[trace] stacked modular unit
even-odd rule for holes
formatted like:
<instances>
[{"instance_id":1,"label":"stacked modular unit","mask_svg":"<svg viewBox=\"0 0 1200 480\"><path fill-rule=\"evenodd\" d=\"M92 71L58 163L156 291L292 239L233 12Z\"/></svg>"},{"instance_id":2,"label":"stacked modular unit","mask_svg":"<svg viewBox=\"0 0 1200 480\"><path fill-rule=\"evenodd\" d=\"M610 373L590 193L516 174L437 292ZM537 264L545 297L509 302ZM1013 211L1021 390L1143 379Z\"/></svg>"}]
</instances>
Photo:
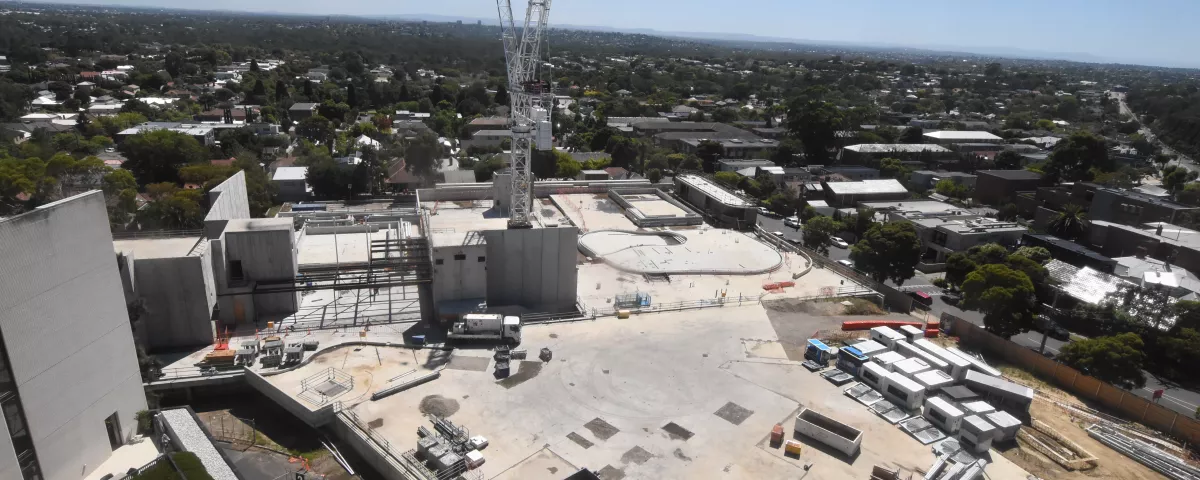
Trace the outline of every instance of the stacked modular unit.
<instances>
[{"instance_id":1,"label":"stacked modular unit","mask_svg":"<svg viewBox=\"0 0 1200 480\"><path fill-rule=\"evenodd\" d=\"M858 376L863 364L867 362L868 358L861 353L856 347L850 346L841 348L837 357L836 368L841 371L854 376Z\"/></svg>"},{"instance_id":2,"label":"stacked modular unit","mask_svg":"<svg viewBox=\"0 0 1200 480\"><path fill-rule=\"evenodd\" d=\"M890 350L894 349L896 343L906 341L906 339L904 335L887 326L878 326L870 329L870 339L884 345Z\"/></svg>"},{"instance_id":3,"label":"stacked modular unit","mask_svg":"<svg viewBox=\"0 0 1200 480\"><path fill-rule=\"evenodd\" d=\"M806 349L804 353L804 357L822 365L827 365L829 361L836 356L837 350L825 344L817 339L809 339Z\"/></svg>"},{"instance_id":4,"label":"stacked modular unit","mask_svg":"<svg viewBox=\"0 0 1200 480\"><path fill-rule=\"evenodd\" d=\"M916 374L930 370L932 366L920 358L908 358L893 364L893 371L902 374L912 380Z\"/></svg>"},{"instance_id":5,"label":"stacked modular unit","mask_svg":"<svg viewBox=\"0 0 1200 480\"><path fill-rule=\"evenodd\" d=\"M920 329L910 325L904 325L900 327L900 333L905 336L908 342L914 341L918 339L924 339L924 331Z\"/></svg>"},{"instance_id":6,"label":"stacked modular unit","mask_svg":"<svg viewBox=\"0 0 1200 480\"><path fill-rule=\"evenodd\" d=\"M972 370L967 373L963 383L972 390L982 394L994 404L1005 406L1027 412L1034 397L1034 391L1030 388Z\"/></svg>"},{"instance_id":7,"label":"stacked modular unit","mask_svg":"<svg viewBox=\"0 0 1200 480\"><path fill-rule=\"evenodd\" d=\"M889 371L894 371L893 365L897 362L904 360L906 357L894 351L888 351L871 358L873 362L878 364Z\"/></svg>"},{"instance_id":8,"label":"stacked modular unit","mask_svg":"<svg viewBox=\"0 0 1200 480\"><path fill-rule=\"evenodd\" d=\"M947 351L959 356L971 363L971 367L972 369L984 374L995 377L1001 377L1002 373L989 365L982 360L972 355L966 353L955 347L948 347Z\"/></svg>"},{"instance_id":9,"label":"stacked modular unit","mask_svg":"<svg viewBox=\"0 0 1200 480\"><path fill-rule=\"evenodd\" d=\"M918 373L913 378L916 382L920 384L925 388L927 395L931 395L938 391L943 387L953 385L954 379L948 374L939 370L930 370Z\"/></svg>"},{"instance_id":10,"label":"stacked modular unit","mask_svg":"<svg viewBox=\"0 0 1200 480\"><path fill-rule=\"evenodd\" d=\"M1022 424L1019 420L1006 412L1000 411L985 414L984 416L989 422L997 426L997 433L995 437L995 441L1002 442L1014 440Z\"/></svg>"},{"instance_id":11,"label":"stacked modular unit","mask_svg":"<svg viewBox=\"0 0 1200 480\"><path fill-rule=\"evenodd\" d=\"M911 343L915 345L947 363L947 367L942 370L951 375L956 380L960 381L964 378L966 373L971 367L971 363L965 359L926 339L919 339Z\"/></svg>"},{"instance_id":12,"label":"stacked modular unit","mask_svg":"<svg viewBox=\"0 0 1200 480\"><path fill-rule=\"evenodd\" d=\"M947 363L939 358L934 356L923 349L910 343L897 343L897 352L911 358L921 358L933 368L945 371L948 367Z\"/></svg>"},{"instance_id":13,"label":"stacked modular unit","mask_svg":"<svg viewBox=\"0 0 1200 480\"><path fill-rule=\"evenodd\" d=\"M864 341L854 344L853 347L857 348L862 354L868 358L872 358L889 350L884 344L871 340L864 340Z\"/></svg>"},{"instance_id":14,"label":"stacked modular unit","mask_svg":"<svg viewBox=\"0 0 1200 480\"><path fill-rule=\"evenodd\" d=\"M997 432L997 428L981 416L973 415L968 415L963 418L957 437L965 450L977 453L983 453L990 449L993 440Z\"/></svg>"},{"instance_id":15,"label":"stacked modular unit","mask_svg":"<svg viewBox=\"0 0 1200 480\"><path fill-rule=\"evenodd\" d=\"M970 401L978 400L982 398L980 395L964 386L958 385L954 386L943 387L938 394L957 404Z\"/></svg>"},{"instance_id":16,"label":"stacked modular unit","mask_svg":"<svg viewBox=\"0 0 1200 480\"><path fill-rule=\"evenodd\" d=\"M922 416L948 434L952 435L958 431L965 414L951 403L941 398L933 397L926 400Z\"/></svg>"},{"instance_id":17,"label":"stacked modular unit","mask_svg":"<svg viewBox=\"0 0 1200 480\"><path fill-rule=\"evenodd\" d=\"M891 402L901 408L910 411L915 410L921 406L924 400L924 389L918 384L899 372L891 372L886 378L884 385L884 389L881 393Z\"/></svg>"},{"instance_id":18,"label":"stacked modular unit","mask_svg":"<svg viewBox=\"0 0 1200 480\"><path fill-rule=\"evenodd\" d=\"M963 410L969 415L980 415L980 416L997 411L992 405L985 401L972 401L970 402L965 402L960 404Z\"/></svg>"},{"instance_id":19,"label":"stacked modular unit","mask_svg":"<svg viewBox=\"0 0 1200 480\"><path fill-rule=\"evenodd\" d=\"M874 362L868 362L863 365L860 377L865 384L879 391L883 390L884 379L891 373L884 368Z\"/></svg>"}]
</instances>

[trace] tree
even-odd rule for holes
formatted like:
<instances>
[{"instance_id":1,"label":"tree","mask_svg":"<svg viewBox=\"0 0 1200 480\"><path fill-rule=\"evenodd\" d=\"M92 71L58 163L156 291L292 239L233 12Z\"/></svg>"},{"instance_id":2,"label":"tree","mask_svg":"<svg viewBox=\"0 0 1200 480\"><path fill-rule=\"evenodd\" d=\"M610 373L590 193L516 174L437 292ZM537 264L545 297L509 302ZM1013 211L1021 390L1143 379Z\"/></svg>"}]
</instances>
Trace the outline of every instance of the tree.
<instances>
[{"instance_id":1,"label":"tree","mask_svg":"<svg viewBox=\"0 0 1200 480\"><path fill-rule=\"evenodd\" d=\"M1086 374L1119 387L1128 389L1139 388L1145 386L1145 378L1142 369L1146 358L1143 340L1137 334L1126 332L1118 335L1073 341L1063 346L1058 357L1059 361Z\"/></svg>"},{"instance_id":2,"label":"tree","mask_svg":"<svg viewBox=\"0 0 1200 480\"><path fill-rule=\"evenodd\" d=\"M793 197L785 193L775 193L769 197L766 201L770 210L775 212L780 215L787 216L792 216L796 210L792 199Z\"/></svg>"},{"instance_id":3,"label":"tree","mask_svg":"<svg viewBox=\"0 0 1200 480\"><path fill-rule=\"evenodd\" d=\"M952 285L959 285L966 279L967 275L974 271L978 266L966 253L960 252L955 252L948 256L946 260L945 280Z\"/></svg>"},{"instance_id":4,"label":"tree","mask_svg":"<svg viewBox=\"0 0 1200 480\"><path fill-rule=\"evenodd\" d=\"M909 144L919 144L924 142L924 133L922 127L914 126L905 128L898 139L899 142Z\"/></svg>"},{"instance_id":5,"label":"tree","mask_svg":"<svg viewBox=\"0 0 1200 480\"><path fill-rule=\"evenodd\" d=\"M914 276L916 267L920 259L921 245L914 226L911 222L892 222L884 224L875 223L866 232L860 241L851 247L850 259L855 262L855 266L880 283L888 279L899 285ZM860 218L865 216L860 214Z\"/></svg>"},{"instance_id":6,"label":"tree","mask_svg":"<svg viewBox=\"0 0 1200 480\"><path fill-rule=\"evenodd\" d=\"M209 152L192 137L186 134L164 129L140 133L127 138L118 148L126 160L121 167L134 174L140 185L164 182L179 183L179 168L190 163L200 162L209 160Z\"/></svg>"},{"instance_id":7,"label":"tree","mask_svg":"<svg viewBox=\"0 0 1200 480\"><path fill-rule=\"evenodd\" d=\"M353 108L359 106L355 86L351 84L347 86L347 98L346 102L349 106Z\"/></svg>"},{"instance_id":8,"label":"tree","mask_svg":"<svg viewBox=\"0 0 1200 480\"><path fill-rule=\"evenodd\" d=\"M952 179L947 178L939 181L935 186L935 191L939 194L944 195L951 198L964 199L968 198L970 191L969 187Z\"/></svg>"},{"instance_id":9,"label":"tree","mask_svg":"<svg viewBox=\"0 0 1200 480\"><path fill-rule=\"evenodd\" d=\"M110 225L114 227L124 227L137 211L137 185L135 177L128 171L123 169L118 169L104 176L102 183L102 187L105 197Z\"/></svg>"},{"instance_id":10,"label":"tree","mask_svg":"<svg viewBox=\"0 0 1200 480\"><path fill-rule=\"evenodd\" d=\"M581 165L571 157L568 153L557 150L555 150L556 158L556 174L558 178L574 179L581 173L582 169Z\"/></svg>"},{"instance_id":11,"label":"tree","mask_svg":"<svg viewBox=\"0 0 1200 480\"><path fill-rule=\"evenodd\" d=\"M737 173L724 171L725 172L718 172L714 174L714 179L719 183L729 188L736 188L742 179L743 177Z\"/></svg>"},{"instance_id":12,"label":"tree","mask_svg":"<svg viewBox=\"0 0 1200 480\"><path fill-rule=\"evenodd\" d=\"M1054 258L1051 254L1045 247L1028 246L1024 246L1017 249L1012 255L1024 257L1033 261L1040 265L1044 265Z\"/></svg>"},{"instance_id":13,"label":"tree","mask_svg":"<svg viewBox=\"0 0 1200 480\"><path fill-rule=\"evenodd\" d=\"M1068 240L1075 241L1085 234L1089 226L1087 216L1082 207L1072 204L1068 204L1051 221L1048 226L1048 230L1051 234Z\"/></svg>"},{"instance_id":14,"label":"tree","mask_svg":"<svg viewBox=\"0 0 1200 480\"><path fill-rule=\"evenodd\" d=\"M836 132L843 129L844 117L840 110L833 104L829 102L815 100L805 101L799 96L788 105L788 130L792 136L799 139L803 146L808 164L825 164L830 159L829 150L837 145Z\"/></svg>"},{"instance_id":15,"label":"tree","mask_svg":"<svg viewBox=\"0 0 1200 480\"><path fill-rule=\"evenodd\" d=\"M610 137L604 150L612 156L612 164L619 167L630 168L634 165L634 160L637 158L638 152L637 140L631 139L622 135L614 135Z\"/></svg>"},{"instance_id":16,"label":"tree","mask_svg":"<svg viewBox=\"0 0 1200 480\"><path fill-rule=\"evenodd\" d=\"M1176 192L1182 188L1188 183L1196 180L1198 176L1198 172L1194 171L1190 171L1180 166L1173 165L1163 168L1162 185L1169 191Z\"/></svg>"},{"instance_id":17,"label":"tree","mask_svg":"<svg viewBox=\"0 0 1200 480\"><path fill-rule=\"evenodd\" d=\"M1003 170L1020 169L1024 159L1020 154L1013 150L1004 150L997 154L994 160L997 168Z\"/></svg>"},{"instance_id":18,"label":"tree","mask_svg":"<svg viewBox=\"0 0 1200 480\"><path fill-rule=\"evenodd\" d=\"M1003 72L1003 68L1001 64L993 62L986 65L984 74L989 77L995 77L1000 76Z\"/></svg>"},{"instance_id":19,"label":"tree","mask_svg":"<svg viewBox=\"0 0 1200 480\"><path fill-rule=\"evenodd\" d=\"M276 103L282 103L288 96L288 89L286 83L281 79L276 80L274 95Z\"/></svg>"},{"instance_id":20,"label":"tree","mask_svg":"<svg viewBox=\"0 0 1200 480\"><path fill-rule=\"evenodd\" d=\"M696 150L696 156L699 157L702 163L702 167L705 172L715 172L717 165L717 161L723 156L723 149L720 143L708 140L701 141Z\"/></svg>"},{"instance_id":21,"label":"tree","mask_svg":"<svg viewBox=\"0 0 1200 480\"><path fill-rule=\"evenodd\" d=\"M985 328L992 333L1005 338L1028 331L1033 328L1034 288L1033 283L1026 274L1001 264L990 264L981 266L967 276L961 287L964 294L963 304L966 308L983 311Z\"/></svg>"},{"instance_id":22,"label":"tree","mask_svg":"<svg viewBox=\"0 0 1200 480\"><path fill-rule=\"evenodd\" d=\"M510 104L510 97L507 88L502 82L497 88L494 97L493 102L498 105L507 106Z\"/></svg>"},{"instance_id":23,"label":"tree","mask_svg":"<svg viewBox=\"0 0 1200 480\"><path fill-rule=\"evenodd\" d=\"M1062 181L1091 180L1094 174L1093 170L1101 172L1114 171L1114 166L1108 155L1108 149L1103 138L1094 135L1086 132L1080 131L1057 143L1048 158L1044 171L1048 181L1056 183Z\"/></svg>"},{"instance_id":24,"label":"tree","mask_svg":"<svg viewBox=\"0 0 1200 480\"><path fill-rule=\"evenodd\" d=\"M647 171L647 177L649 181L653 184L658 184L662 178L662 171L657 168L652 168Z\"/></svg>"},{"instance_id":25,"label":"tree","mask_svg":"<svg viewBox=\"0 0 1200 480\"><path fill-rule=\"evenodd\" d=\"M200 204L203 194L200 190L182 189L175 184L168 182L147 185L147 194L149 201L146 206L137 212L137 222L143 226L158 229L195 229L203 226L204 211Z\"/></svg>"},{"instance_id":26,"label":"tree","mask_svg":"<svg viewBox=\"0 0 1200 480\"><path fill-rule=\"evenodd\" d=\"M1178 202L1193 206L1200 206L1200 183L1192 182L1184 185L1176 194L1176 199Z\"/></svg>"},{"instance_id":27,"label":"tree","mask_svg":"<svg viewBox=\"0 0 1200 480\"><path fill-rule=\"evenodd\" d=\"M903 183L907 183L907 180L912 171L898 159L894 158L882 158L879 167L881 177L897 179Z\"/></svg>"},{"instance_id":28,"label":"tree","mask_svg":"<svg viewBox=\"0 0 1200 480\"><path fill-rule=\"evenodd\" d=\"M330 141L334 133L334 129L330 121L326 118L320 115L314 115L304 119L300 123L296 125L296 134L313 142L326 142Z\"/></svg>"},{"instance_id":29,"label":"tree","mask_svg":"<svg viewBox=\"0 0 1200 480\"><path fill-rule=\"evenodd\" d=\"M260 71L260 67L256 60L252 59L250 64L249 71L254 72L258 72Z\"/></svg>"},{"instance_id":30,"label":"tree","mask_svg":"<svg viewBox=\"0 0 1200 480\"><path fill-rule=\"evenodd\" d=\"M838 227L837 223L832 218L825 216L817 216L804 223L802 238L804 245L808 248L823 254L827 255L831 236L837 231Z\"/></svg>"}]
</instances>

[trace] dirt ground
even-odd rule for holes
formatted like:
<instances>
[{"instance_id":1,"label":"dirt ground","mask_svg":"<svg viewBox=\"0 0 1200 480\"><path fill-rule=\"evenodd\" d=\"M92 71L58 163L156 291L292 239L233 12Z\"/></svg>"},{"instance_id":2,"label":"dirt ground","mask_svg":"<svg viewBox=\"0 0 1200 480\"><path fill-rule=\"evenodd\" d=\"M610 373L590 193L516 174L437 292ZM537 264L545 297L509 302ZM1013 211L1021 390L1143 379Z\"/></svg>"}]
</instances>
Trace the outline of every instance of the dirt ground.
<instances>
[{"instance_id":1,"label":"dirt ground","mask_svg":"<svg viewBox=\"0 0 1200 480\"><path fill-rule=\"evenodd\" d=\"M251 401L231 407L223 405L195 405L196 414L215 439L231 443L231 449L262 457L277 455L280 461L259 461L252 459L247 460L260 466L259 471L269 467L277 476L303 469L301 459L307 461L310 471L319 475L326 480L349 480L359 478L348 473L319 442L320 434L264 399L269 405L258 405ZM347 453L343 448L343 456Z\"/></svg>"},{"instance_id":2,"label":"dirt ground","mask_svg":"<svg viewBox=\"0 0 1200 480\"><path fill-rule=\"evenodd\" d=\"M1099 459L1098 467L1083 471L1068 471L1045 456L1023 445L1022 441L1001 450L1002 455L1017 465L1042 479L1101 479L1160 480L1166 477L1091 438L1084 429L1091 424L1090 420L1074 414L1052 402L1056 401L1083 406L1087 404L1072 395L1021 370L986 357L989 363L1004 373L1009 379L1031 387L1038 391L1030 411L1031 417L1048 425ZM958 346L955 338L940 337L936 342L945 346Z\"/></svg>"},{"instance_id":3,"label":"dirt ground","mask_svg":"<svg viewBox=\"0 0 1200 480\"><path fill-rule=\"evenodd\" d=\"M769 319L787 359L794 361L804 361L803 353L809 338L819 338L833 345L845 344L854 339L867 337L869 332L842 332L841 325L844 320L862 320L865 316L853 316L846 313L847 308L838 301L800 301L785 298L763 302L763 307ZM865 318L896 320L912 320L910 316L899 314L890 314L880 311ZM870 302L859 299L852 299L852 304L858 306L860 302L874 307Z\"/></svg>"}]
</instances>

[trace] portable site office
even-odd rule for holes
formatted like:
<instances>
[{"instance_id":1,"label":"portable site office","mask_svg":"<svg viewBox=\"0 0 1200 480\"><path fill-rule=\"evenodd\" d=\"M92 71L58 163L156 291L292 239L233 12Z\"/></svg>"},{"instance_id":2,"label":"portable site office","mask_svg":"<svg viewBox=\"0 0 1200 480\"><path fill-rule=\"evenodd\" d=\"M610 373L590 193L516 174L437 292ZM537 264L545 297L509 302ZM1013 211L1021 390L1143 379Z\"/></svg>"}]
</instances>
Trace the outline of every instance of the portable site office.
<instances>
[{"instance_id":1,"label":"portable site office","mask_svg":"<svg viewBox=\"0 0 1200 480\"><path fill-rule=\"evenodd\" d=\"M995 377L1001 377L1002 373L981 360L955 347L948 347L947 351L959 356L971 363L972 369L984 374Z\"/></svg>"},{"instance_id":2,"label":"portable site office","mask_svg":"<svg viewBox=\"0 0 1200 480\"><path fill-rule=\"evenodd\" d=\"M873 362L884 368L888 371L894 371L894 364L907 358L903 355L894 351L888 351L880 354L872 358Z\"/></svg>"},{"instance_id":3,"label":"portable site office","mask_svg":"<svg viewBox=\"0 0 1200 480\"><path fill-rule=\"evenodd\" d=\"M922 338L911 342L916 346L924 350L947 363L947 367L943 369L956 380L961 381L965 376L966 372L970 369L972 364L965 359L926 339Z\"/></svg>"},{"instance_id":4,"label":"portable site office","mask_svg":"<svg viewBox=\"0 0 1200 480\"><path fill-rule=\"evenodd\" d=\"M888 374L885 380L883 393L886 398L896 405L906 410L912 411L918 408L924 402L924 389L918 384L901 373L897 372L893 372Z\"/></svg>"},{"instance_id":5,"label":"portable site office","mask_svg":"<svg viewBox=\"0 0 1200 480\"><path fill-rule=\"evenodd\" d=\"M841 348L837 357L836 368L841 371L851 375L858 376L863 364L867 362L868 358L859 350L853 346L847 346Z\"/></svg>"},{"instance_id":6,"label":"portable site office","mask_svg":"<svg viewBox=\"0 0 1200 480\"><path fill-rule=\"evenodd\" d=\"M879 326L870 329L870 339L884 345L890 350L894 349L897 342L907 341L906 337L902 334L887 326Z\"/></svg>"},{"instance_id":7,"label":"portable site office","mask_svg":"<svg viewBox=\"0 0 1200 480\"><path fill-rule=\"evenodd\" d=\"M897 352L911 358L921 358L933 368L945 371L949 365L944 361L921 348L909 343L897 343Z\"/></svg>"},{"instance_id":8,"label":"portable site office","mask_svg":"<svg viewBox=\"0 0 1200 480\"><path fill-rule=\"evenodd\" d=\"M998 427L994 440L1002 442L1014 440L1022 424L1019 420L1007 412L998 411L983 415L987 420Z\"/></svg>"},{"instance_id":9,"label":"portable site office","mask_svg":"<svg viewBox=\"0 0 1200 480\"><path fill-rule=\"evenodd\" d=\"M902 374L911 380L916 374L932 369L930 365L922 359L914 357L915 358L908 358L893 364L893 371Z\"/></svg>"},{"instance_id":10,"label":"portable site office","mask_svg":"<svg viewBox=\"0 0 1200 480\"><path fill-rule=\"evenodd\" d=\"M965 415L963 411L957 408L951 403L939 397L927 398L924 405L923 416L931 422L947 433L952 435L960 429L961 422Z\"/></svg>"},{"instance_id":11,"label":"portable site office","mask_svg":"<svg viewBox=\"0 0 1200 480\"><path fill-rule=\"evenodd\" d=\"M861 378L863 383L881 392L884 387L884 380L891 373L881 366L873 362L868 362L863 365L861 372Z\"/></svg>"},{"instance_id":12,"label":"portable site office","mask_svg":"<svg viewBox=\"0 0 1200 480\"><path fill-rule=\"evenodd\" d=\"M975 453L983 453L990 449L992 442L997 431L996 427L982 417L975 415L968 415L963 418L958 434L959 441L963 444L964 448Z\"/></svg>"},{"instance_id":13,"label":"portable site office","mask_svg":"<svg viewBox=\"0 0 1200 480\"><path fill-rule=\"evenodd\" d=\"M881 343L873 340L864 340L864 341L854 344L853 347L857 348L866 358L872 358L887 351L888 347Z\"/></svg>"},{"instance_id":14,"label":"portable site office","mask_svg":"<svg viewBox=\"0 0 1200 480\"><path fill-rule=\"evenodd\" d=\"M939 370L928 370L917 374L913 376L913 380L924 387L928 395L940 390L942 387L954 384L954 379L948 374Z\"/></svg>"},{"instance_id":15,"label":"portable site office","mask_svg":"<svg viewBox=\"0 0 1200 480\"><path fill-rule=\"evenodd\" d=\"M900 327L900 333L905 336L908 342L911 342L915 340L924 338L924 331L913 326L909 325L904 325Z\"/></svg>"}]
</instances>

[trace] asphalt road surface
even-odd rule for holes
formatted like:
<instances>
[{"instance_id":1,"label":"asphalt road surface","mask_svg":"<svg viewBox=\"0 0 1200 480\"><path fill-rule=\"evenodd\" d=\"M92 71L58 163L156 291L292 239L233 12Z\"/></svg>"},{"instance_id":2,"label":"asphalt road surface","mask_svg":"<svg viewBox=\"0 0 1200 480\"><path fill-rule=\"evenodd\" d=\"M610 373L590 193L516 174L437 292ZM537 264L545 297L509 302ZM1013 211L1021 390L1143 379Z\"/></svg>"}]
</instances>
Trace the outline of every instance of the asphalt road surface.
<instances>
[{"instance_id":1,"label":"asphalt road surface","mask_svg":"<svg viewBox=\"0 0 1200 480\"><path fill-rule=\"evenodd\" d=\"M944 302L941 296L942 290L931 283L942 274L927 275L917 271L915 276L899 285L889 279L884 283L905 291L922 291L929 294L934 300L928 311L935 318L940 318L941 312L949 313L979 326L983 327L983 314L977 311L966 311ZM1200 393L1183 389L1177 385L1161 382L1146 371L1147 382L1145 387L1130 392L1147 399L1151 399L1154 391L1160 389L1166 390L1159 404L1181 414L1194 415L1200 405ZM782 232L784 238L798 242L802 240L802 230L784 226L782 218L765 217L760 215L758 219L759 224L766 232ZM1039 332L1031 331L1009 338L1015 343L1038 352L1043 341L1043 335ZM1067 342L1046 337L1044 352L1056 356ZM835 260L849 259L850 250L830 246L828 258Z\"/></svg>"}]
</instances>

